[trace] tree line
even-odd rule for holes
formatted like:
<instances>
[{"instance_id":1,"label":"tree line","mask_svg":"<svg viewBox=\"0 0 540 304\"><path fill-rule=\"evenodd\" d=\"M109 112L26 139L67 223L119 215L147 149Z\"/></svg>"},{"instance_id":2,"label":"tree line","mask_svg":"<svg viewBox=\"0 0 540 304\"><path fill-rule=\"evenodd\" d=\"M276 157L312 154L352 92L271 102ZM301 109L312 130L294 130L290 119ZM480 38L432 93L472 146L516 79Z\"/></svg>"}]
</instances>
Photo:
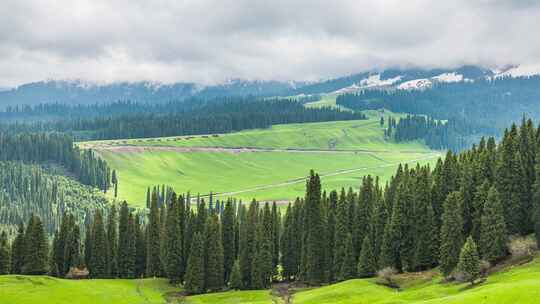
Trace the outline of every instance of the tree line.
<instances>
[{"instance_id":1,"label":"tree line","mask_svg":"<svg viewBox=\"0 0 540 304\"><path fill-rule=\"evenodd\" d=\"M306 108L301 103L291 99L271 99L222 97L208 100L195 100L179 102L173 102L162 105L149 105L133 103L127 103L108 105L87 106L88 109L101 113L103 108L111 111L106 115L76 115L86 106L78 106L73 108L73 117L64 117L60 120L42 121L16 121L0 125L0 130L13 133L22 132L62 132L67 133L78 139L90 140L95 139L108 139L139 138L220 133L226 133L248 129L261 128L266 128L274 124L279 124L343 120L366 119L364 114L330 108ZM55 106L42 106L53 112L71 111L68 106Z\"/></svg>"},{"instance_id":2,"label":"tree line","mask_svg":"<svg viewBox=\"0 0 540 304\"><path fill-rule=\"evenodd\" d=\"M66 250L66 240L78 235L74 228L60 229L54 239L51 253L45 250L37 256L63 256L47 269L60 275L77 261L84 261L93 278L114 277L164 276L174 283L182 283L188 293L201 293L229 288L238 289L255 289L268 288L273 280L295 280L314 285L376 275L377 270L391 268L405 273L438 267L445 278L465 277L473 282L478 275L480 259L494 265L505 259L509 254L508 240L510 236L535 234L540 244L540 128L535 128L531 120L524 120L521 126L511 125L498 145L493 138L483 139L469 150L456 154L449 151L444 159L439 159L433 169L428 166L399 166L394 176L384 185L371 176L364 177L358 190L322 191L320 177L312 171L306 182L306 195L288 206L282 218L276 204L260 204L254 200L248 205L229 201L219 202L199 200L192 209L189 196L170 194L160 208L157 191L152 191L148 216L136 215L124 202L117 217L115 207L105 219L100 210L96 211L83 242L70 242L76 250ZM16 250L12 244L11 257ZM79 252L73 256L65 252ZM30 222L27 227L36 226Z\"/></svg>"},{"instance_id":3,"label":"tree line","mask_svg":"<svg viewBox=\"0 0 540 304\"><path fill-rule=\"evenodd\" d=\"M0 161L17 161L36 164L43 163L55 163L62 166L72 174L83 184L95 187L105 192L107 191L111 183L111 170L105 161L100 158L95 156L92 150L87 150L81 151L74 145L72 137L66 134L53 132L54 133L27 133L13 134L0 132Z\"/></svg>"}]
</instances>

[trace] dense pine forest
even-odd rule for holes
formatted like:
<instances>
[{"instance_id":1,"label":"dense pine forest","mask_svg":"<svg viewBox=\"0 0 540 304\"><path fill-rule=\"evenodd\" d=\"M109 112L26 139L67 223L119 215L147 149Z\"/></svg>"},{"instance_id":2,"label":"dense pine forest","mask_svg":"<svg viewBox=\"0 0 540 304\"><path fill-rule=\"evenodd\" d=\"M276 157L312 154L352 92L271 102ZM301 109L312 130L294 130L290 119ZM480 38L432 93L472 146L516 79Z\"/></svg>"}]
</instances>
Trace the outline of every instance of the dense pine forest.
<instances>
[{"instance_id":1,"label":"dense pine forest","mask_svg":"<svg viewBox=\"0 0 540 304\"><path fill-rule=\"evenodd\" d=\"M481 268L494 266L510 254L509 239L534 233L540 243L540 128L535 128L531 120L523 120L521 127L514 125L504 133L502 141L497 145L494 138L483 139L471 149L458 154L450 152L432 168L428 166L400 166L391 180L383 186L372 176L364 177L358 191L351 189L322 191L320 177L312 171L306 183L306 195L287 207L285 214L281 215L276 204L252 202L246 205L232 200L218 201L198 199L193 208L189 196L176 194L163 188L151 191L149 214L137 214L124 203L107 211L97 208L92 219L84 222L88 226L84 238L80 230L81 223L69 212L64 213L60 228L49 243L40 218L33 215L26 225L20 225L17 235L10 246L7 241L1 241L0 270L13 273L65 275L71 267L88 267L92 278L167 277L173 283L183 282L186 292L193 294L221 290L227 286L233 289L267 289L273 280L293 280L315 285L375 275L379 270L409 272L439 267L444 277L473 282L479 277Z\"/></svg>"},{"instance_id":2,"label":"dense pine forest","mask_svg":"<svg viewBox=\"0 0 540 304\"><path fill-rule=\"evenodd\" d=\"M359 112L342 111L338 109L324 108L305 108L301 102L287 99L270 99L222 97L206 100L192 99L188 101L176 102L165 104L144 104L121 102L108 105L77 106L55 105L42 105L34 107L10 108L2 114L8 117L10 122L0 125L0 130L11 133L26 132L66 132L79 140L137 138L220 133L226 133L248 129L266 128L274 124L280 124L345 120L365 119L365 115ZM34 121L30 118L37 117L50 117L47 121L40 120Z\"/></svg>"}]
</instances>

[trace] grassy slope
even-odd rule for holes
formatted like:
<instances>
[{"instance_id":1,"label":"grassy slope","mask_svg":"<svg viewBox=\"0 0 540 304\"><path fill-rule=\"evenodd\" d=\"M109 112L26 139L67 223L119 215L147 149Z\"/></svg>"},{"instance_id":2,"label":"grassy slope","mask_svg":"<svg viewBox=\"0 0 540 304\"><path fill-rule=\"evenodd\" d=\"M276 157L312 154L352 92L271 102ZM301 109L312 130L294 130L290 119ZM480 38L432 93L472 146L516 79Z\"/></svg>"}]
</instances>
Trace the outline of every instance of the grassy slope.
<instances>
[{"instance_id":1,"label":"grassy slope","mask_svg":"<svg viewBox=\"0 0 540 304\"><path fill-rule=\"evenodd\" d=\"M305 186L302 182L286 185L282 183L304 177L311 168L322 174L326 174L347 169L363 169L345 174L323 177L323 186L328 189L336 189L341 187L358 186L362 176L369 174L380 176L383 181L393 174L397 163L430 157L432 162L437 155L419 142L398 143L384 141L383 130L379 125L378 112L368 112L370 119L361 121L345 121L303 124L277 125L268 129L244 131L212 137L195 136L188 140L184 137L106 141L79 143L83 147L92 147L98 151L118 173L120 181L119 190L119 198L128 200L133 206L142 206L145 201L146 187L161 184L171 185L178 191L206 194L210 191L217 192L234 192L233 196L246 200L254 198L261 200L291 200L304 194ZM366 153L306 153L266 152L245 153L217 152L185 152L162 150L150 150L139 152L114 151L100 148L116 145L187 147L246 147L284 149L345 150L368 150L374 152ZM271 188L255 189L262 186Z\"/></svg>"},{"instance_id":2,"label":"grassy slope","mask_svg":"<svg viewBox=\"0 0 540 304\"><path fill-rule=\"evenodd\" d=\"M112 303L116 304L149 303L165 303L164 293L176 290L163 279L125 280L116 279L114 280L78 280L80 281L58 279L44 276L23 276L13 275L11 276L0 276L0 303L19 304L32 304L36 303L45 304L51 303L58 304L78 303L79 304L104 304Z\"/></svg>"},{"instance_id":3,"label":"grassy slope","mask_svg":"<svg viewBox=\"0 0 540 304\"><path fill-rule=\"evenodd\" d=\"M517 267L506 272L502 272L489 277L487 282L473 288L468 288L467 284L441 284L439 277L427 282L418 284L399 292L374 284L372 280L353 280L325 287L299 293L294 296L294 303L302 304L315 303L431 303L475 303L505 304L514 303L526 304L540 303L540 259L536 259L533 263L521 267Z\"/></svg>"}]
</instances>

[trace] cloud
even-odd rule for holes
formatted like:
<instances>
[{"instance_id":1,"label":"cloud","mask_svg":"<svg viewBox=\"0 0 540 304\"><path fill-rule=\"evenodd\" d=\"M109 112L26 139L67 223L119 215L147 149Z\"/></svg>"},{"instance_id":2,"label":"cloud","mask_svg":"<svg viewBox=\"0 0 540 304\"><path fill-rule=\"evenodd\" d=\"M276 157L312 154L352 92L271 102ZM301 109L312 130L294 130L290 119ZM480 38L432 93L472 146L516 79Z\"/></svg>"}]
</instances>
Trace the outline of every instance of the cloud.
<instances>
[{"instance_id":1,"label":"cloud","mask_svg":"<svg viewBox=\"0 0 540 304\"><path fill-rule=\"evenodd\" d=\"M167 82L188 81L207 83L220 82L230 78L297 80L311 80L336 76L368 69L398 66L441 67L474 64L496 66L511 63L540 63L540 38L536 33L540 16L540 6L537 1L469 0L440 1L352 0L319 1L315 0L283 1L240 0L230 1L189 0L182 1L104 0L30 0L26 1L4 0L0 8L0 86L13 85L49 78L78 78L101 82L151 80Z\"/></svg>"}]
</instances>

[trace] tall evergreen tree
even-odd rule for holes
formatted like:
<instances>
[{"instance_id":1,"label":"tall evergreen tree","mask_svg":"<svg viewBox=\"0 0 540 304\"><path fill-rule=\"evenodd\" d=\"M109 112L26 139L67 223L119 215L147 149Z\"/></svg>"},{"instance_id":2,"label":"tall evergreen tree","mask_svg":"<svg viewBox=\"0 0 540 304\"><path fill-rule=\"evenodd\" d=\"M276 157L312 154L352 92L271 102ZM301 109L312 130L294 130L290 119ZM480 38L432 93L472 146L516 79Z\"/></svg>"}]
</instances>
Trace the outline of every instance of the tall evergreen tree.
<instances>
[{"instance_id":1,"label":"tall evergreen tree","mask_svg":"<svg viewBox=\"0 0 540 304\"><path fill-rule=\"evenodd\" d=\"M11 263L10 258L10 249L9 247L7 235L5 231L0 232L0 275L3 275L11 273L10 272Z\"/></svg>"},{"instance_id":2,"label":"tall evergreen tree","mask_svg":"<svg viewBox=\"0 0 540 304\"><path fill-rule=\"evenodd\" d=\"M306 280L311 284L319 284L323 282L325 273L324 264L325 259L324 255L325 241L323 237L324 233L323 221L321 211L321 186L319 176L312 171L310 173L310 177L307 183L307 187L305 207L306 211L307 230L306 239L306 259L305 263L306 267Z\"/></svg>"},{"instance_id":3,"label":"tall evergreen tree","mask_svg":"<svg viewBox=\"0 0 540 304\"><path fill-rule=\"evenodd\" d=\"M117 256L118 250L117 245L118 247L118 234L117 213L116 206L112 205L109 212L108 216L107 229L107 252L108 266L109 276L113 278L117 276L118 272L118 261Z\"/></svg>"},{"instance_id":4,"label":"tall evergreen tree","mask_svg":"<svg viewBox=\"0 0 540 304\"><path fill-rule=\"evenodd\" d=\"M204 251L204 241L202 236L198 231L194 236L191 247L190 246L191 251L188 260L187 269L185 277L185 282L184 287L187 292L191 294L197 294L205 292L205 278Z\"/></svg>"},{"instance_id":5,"label":"tall evergreen tree","mask_svg":"<svg viewBox=\"0 0 540 304\"><path fill-rule=\"evenodd\" d=\"M147 241L146 247L147 251L146 256L146 276L151 277L155 277L160 275L161 266L160 253L160 234L161 234L157 192L153 192L152 197L149 218L148 217L147 233L146 237Z\"/></svg>"},{"instance_id":6,"label":"tall evergreen tree","mask_svg":"<svg viewBox=\"0 0 540 304\"><path fill-rule=\"evenodd\" d=\"M17 235L16 236L12 243L11 252L11 274L22 274L22 270L24 265L25 247L25 239L24 241L25 233L24 224L21 222L18 227Z\"/></svg>"},{"instance_id":7,"label":"tall evergreen tree","mask_svg":"<svg viewBox=\"0 0 540 304\"><path fill-rule=\"evenodd\" d=\"M233 265L233 266L230 277L229 287L234 290L238 290L243 289L242 278L242 276L240 270L240 265L238 260L236 260Z\"/></svg>"},{"instance_id":8,"label":"tall evergreen tree","mask_svg":"<svg viewBox=\"0 0 540 304\"><path fill-rule=\"evenodd\" d=\"M504 216L504 210L497 190L494 186L489 191L487 199L484 206L484 211L481 220L481 233L480 238L481 242L480 251L482 255L482 258L490 262L495 262L506 256L508 252L507 244L508 240Z\"/></svg>"},{"instance_id":9,"label":"tall evergreen tree","mask_svg":"<svg viewBox=\"0 0 540 304\"><path fill-rule=\"evenodd\" d=\"M357 266L355 262L354 251L352 237L349 233L346 240L346 247L345 254L338 277L338 280L342 281L343 280L348 280L353 278L356 276L356 272Z\"/></svg>"},{"instance_id":10,"label":"tall evergreen tree","mask_svg":"<svg viewBox=\"0 0 540 304\"><path fill-rule=\"evenodd\" d=\"M180 206L184 202L176 200L176 194L173 193L169 206L166 218L166 222L165 235L162 236L167 247L166 263L165 267L168 279L173 283L180 282L183 274L182 260L183 244L182 233L180 223Z\"/></svg>"},{"instance_id":11,"label":"tall evergreen tree","mask_svg":"<svg viewBox=\"0 0 540 304\"><path fill-rule=\"evenodd\" d=\"M95 214L92 229L91 255L90 260L89 266L90 272L91 277L96 278L105 278L109 276L108 261L107 262L108 254L108 243L107 236L104 225L101 211L98 209Z\"/></svg>"},{"instance_id":12,"label":"tall evergreen tree","mask_svg":"<svg viewBox=\"0 0 540 304\"><path fill-rule=\"evenodd\" d=\"M25 239L25 257L23 269L23 274L30 274L34 275L47 273L48 269L48 260L49 248L47 239L41 219L36 216L32 216L27 227Z\"/></svg>"},{"instance_id":13,"label":"tall evergreen tree","mask_svg":"<svg viewBox=\"0 0 540 304\"><path fill-rule=\"evenodd\" d=\"M134 265L134 261L132 261L132 257L130 245L135 235L131 234L129 223L129 219L130 213L129 208L126 201L121 204L119 216L118 241L118 251L117 257L118 263L118 276L121 278L133 278L135 273Z\"/></svg>"},{"instance_id":14,"label":"tall evergreen tree","mask_svg":"<svg viewBox=\"0 0 540 304\"><path fill-rule=\"evenodd\" d=\"M205 269L205 289L213 291L221 289L224 284L224 259L222 239L221 231L219 221L217 214L213 214L208 217L205 232L205 259L204 263Z\"/></svg>"},{"instance_id":15,"label":"tall evergreen tree","mask_svg":"<svg viewBox=\"0 0 540 304\"><path fill-rule=\"evenodd\" d=\"M348 211L349 213L348 205L346 199L345 191L342 187L340 194L339 199L337 203L336 218L336 222L334 238L335 248L334 254L333 269L333 277L335 277L340 273L344 258L346 254L347 240L347 236L349 232L350 227L348 221Z\"/></svg>"},{"instance_id":16,"label":"tall evergreen tree","mask_svg":"<svg viewBox=\"0 0 540 304\"><path fill-rule=\"evenodd\" d=\"M371 233L366 235L362 244L362 250L359 259L357 269L357 273L358 277L369 277L374 275L377 269L376 259L373 248L373 242L371 239Z\"/></svg>"},{"instance_id":17,"label":"tall evergreen tree","mask_svg":"<svg viewBox=\"0 0 540 304\"><path fill-rule=\"evenodd\" d=\"M224 278L227 283L229 281L233 265L236 259L235 252L235 235L234 237L235 229L235 212L233 208L232 200L228 199L226 203L223 214L221 218L222 224L222 243L224 258Z\"/></svg>"},{"instance_id":18,"label":"tall evergreen tree","mask_svg":"<svg viewBox=\"0 0 540 304\"><path fill-rule=\"evenodd\" d=\"M444 211L442 217L442 222L440 242L441 242L440 253L440 265L441 271L444 276L449 276L456 266L458 262L459 256L463 242L463 224L461 207L461 196L459 192L456 191L449 194L444 203Z\"/></svg>"}]
</instances>

